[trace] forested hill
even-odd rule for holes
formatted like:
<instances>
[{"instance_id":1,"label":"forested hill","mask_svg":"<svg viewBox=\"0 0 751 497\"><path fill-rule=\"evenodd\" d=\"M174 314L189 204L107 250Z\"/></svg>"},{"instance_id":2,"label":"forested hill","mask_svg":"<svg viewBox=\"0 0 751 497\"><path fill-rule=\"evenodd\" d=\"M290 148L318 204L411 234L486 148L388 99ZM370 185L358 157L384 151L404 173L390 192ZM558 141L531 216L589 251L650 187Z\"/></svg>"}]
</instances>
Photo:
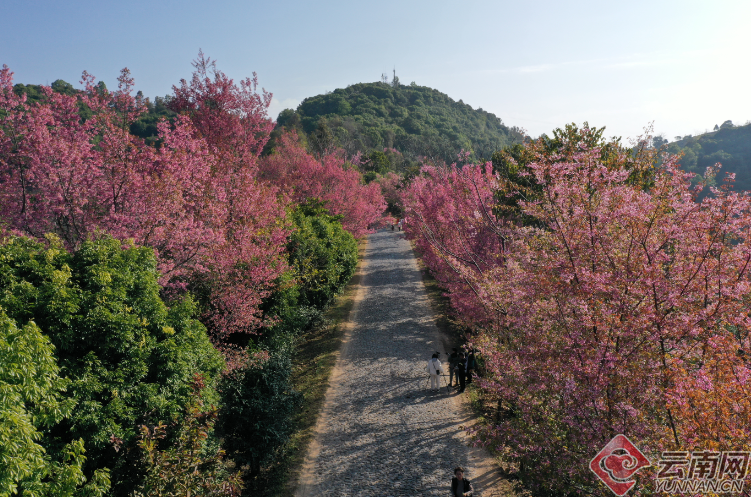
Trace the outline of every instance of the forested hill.
<instances>
[{"instance_id":1,"label":"forested hill","mask_svg":"<svg viewBox=\"0 0 751 497\"><path fill-rule=\"evenodd\" d=\"M741 126L735 126L731 121L727 121L720 126L715 126L715 131L696 136L685 136L674 142L668 144L668 151L672 153L682 152L684 156L680 163L684 169L703 175L707 167L721 162L722 166L716 181L721 182L725 172L736 173L735 190L751 190L751 122Z\"/></svg>"},{"instance_id":2,"label":"forested hill","mask_svg":"<svg viewBox=\"0 0 751 497\"><path fill-rule=\"evenodd\" d=\"M520 130L504 125L499 117L480 108L476 109L437 90L415 84L401 85L397 82L360 83L325 94L307 98L295 110L287 109L281 112L278 118L279 126L302 128L308 134L314 136L324 122L336 144L351 153L394 148L408 157L424 156L453 162L462 149L473 152L475 158L488 158L496 151L521 139Z\"/></svg>"}]
</instances>

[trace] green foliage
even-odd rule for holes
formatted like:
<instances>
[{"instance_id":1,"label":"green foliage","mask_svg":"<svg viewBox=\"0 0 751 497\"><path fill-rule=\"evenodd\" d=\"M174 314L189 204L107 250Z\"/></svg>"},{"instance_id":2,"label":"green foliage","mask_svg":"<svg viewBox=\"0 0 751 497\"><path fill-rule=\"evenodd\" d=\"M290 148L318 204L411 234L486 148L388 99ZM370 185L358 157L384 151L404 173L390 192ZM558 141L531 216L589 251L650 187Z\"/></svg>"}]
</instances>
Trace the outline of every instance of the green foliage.
<instances>
[{"instance_id":1,"label":"green foliage","mask_svg":"<svg viewBox=\"0 0 751 497\"><path fill-rule=\"evenodd\" d=\"M602 148L601 156L604 161L621 149L619 139L614 138L611 142L606 142L604 138L604 128L591 128L586 121L581 129L574 123L567 124L564 128L556 128L553 132L553 136L542 135L539 139L526 145L515 144L493 153L491 161L495 172L497 172L509 191L498 198L496 209L522 216L517 203L522 200L528 200L539 196L542 192L542 187L537 182L528 165L538 159L536 152L549 156L557 156L559 161L573 160L574 155L581 152L583 146L587 148Z\"/></svg>"},{"instance_id":2,"label":"green foliage","mask_svg":"<svg viewBox=\"0 0 751 497\"><path fill-rule=\"evenodd\" d=\"M158 133L157 125L160 120L165 119L170 120L176 117L177 113L168 109L167 105L171 97L167 96L164 97L154 97L153 103L148 97L143 100L148 111L140 116L130 127L131 134L145 139L147 143L156 144ZM38 102L43 101L45 97L41 85L26 85L19 83L13 86L14 92L19 95L26 94L28 102ZM52 91L66 95L73 96L80 94L81 90L74 89L73 85L59 78L51 84ZM90 110L80 103L81 115L84 120L92 116ZM97 86L100 92L107 89L104 82L100 81ZM139 91L139 99L144 97Z\"/></svg>"},{"instance_id":3,"label":"green foliage","mask_svg":"<svg viewBox=\"0 0 751 497\"><path fill-rule=\"evenodd\" d=\"M292 415L301 401L300 394L292 389L291 378L291 348L284 346L271 351L270 358L261 365L250 363L244 367L233 370L224 377L220 386L222 394L223 405L217 425L218 434L223 437L223 445L228 455L240 466L247 466L248 470L247 476L249 481L259 475L262 466L275 458L288 439L292 429Z\"/></svg>"},{"instance_id":4,"label":"green foliage","mask_svg":"<svg viewBox=\"0 0 751 497\"><path fill-rule=\"evenodd\" d=\"M122 439L126 449L135 446L138 425L172 419L183 411L190 398L192 377L199 372L211 381L217 377L223 366L222 358L210 343L203 325L193 318L196 308L188 299L168 309L160 298L155 259L151 248L122 247L120 242L108 236L85 242L74 254L67 253L58 241L51 239L48 247L25 238L9 238L0 245L0 303L10 318L20 323L34 321L55 346L59 366L70 381L67 395L77 402L70 416L49 429L49 450L58 452L69 438L83 438L88 457L84 473L91 478L98 469L111 468L115 494L124 495L138 479L136 469L128 458L131 451L114 451L110 439ZM213 389L207 387L205 395L210 399L217 397Z\"/></svg>"},{"instance_id":5,"label":"green foliage","mask_svg":"<svg viewBox=\"0 0 751 497\"><path fill-rule=\"evenodd\" d=\"M374 171L367 171L362 175L363 181L367 184L368 184L377 179L378 179L379 175Z\"/></svg>"},{"instance_id":6,"label":"green foliage","mask_svg":"<svg viewBox=\"0 0 751 497\"><path fill-rule=\"evenodd\" d=\"M201 391L205 386L201 377L196 377L193 394L183 419L175 422L179 427L175 442L165 449L160 448L167 436L167 426L160 423L152 429L147 426L141 426L141 435L138 445L143 452L146 475L143 483L133 497L180 497L187 496L204 497L225 496L229 497L239 495L242 485L239 471L233 472L223 458L224 451L208 443L218 412L213 408L205 409L201 396Z\"/></svg>"},{"instance_id":7,"label":"green foliage","mask_svg":"<svg viewBox=\"0 0 751 497\"><path fill-rule=\"evenodd\" d=\"M14 91L18 96L26 94L28 102L33 103L42 103L46 98L41 85L25 85L20 83L13 86ZM55 92L69 96L76 96L81 94L82 90L76 90L73 85L63 80L59 79L54 81L50 87ZM80 117L84 122L93 115L91 110L83 102L79 100L78 104ZM100 80L97 87L106 89L106 85Z\"/></svg>"},{"instance_id":8,"label":"green foliage","mask_svg":"<svg viewBox=\"0 0 751 497\"><path fill-rule=\"evenodd\" d=\"M310 326L343 288L355 272L357 261L357 242L351 234L343 229L338 217L329 215L322 202L314 199L307 203L296 207L290 214L294 229L288 240L287 249L288 259L291 270L277 282L277 288L265 302L263 307L265 314L279 320L274 330L277 334L294 335Z\"/></svg>"},{"instance_id":9,"label":"green foliage","mask_svg":"<svg viewBox=\"0 0 751 497\"><path fill-rule=\"evenodd\" d=\"M54 348L33 321L19 329L0 306L0 497L6 497L17 493L24 496L72 496L81 491L90 496L100 496L110 487L107 471L98 471L87 485L82 466L85 460L82 440L74 440L64 446L63 450L57 453L48 453L44 448L46 430L70 415L76 402L64 396L67 381L59 376L60 371L54 356Z\"/></svg>"},{"instance_id":10,"label":"green foliage","mask_svg":"<svg viewBox=\"0 0 751 497\"><path fill-rule=\"evenodd\" d=\"M251 362L227 374L221 382L222 406L217 429L227 453L238 465L247 466L246 480L252 495L260 495L258 488L264 485L257 478L262 468L277 460L284 449L292 429L294 409L301 403L301 396L291 388L291 350L300 332L309 329L353 275L357 265L357 242L351 234L343 229L339 217L329 215L322 202L313 200L297 207L289 214L295 229L290 235L287 250L291 270L278 283L277 289L266 302L265 313L279 320L263 342L255 345L266 349L271 358L261 365Z\"/></svg>"},{"instance_id":11,"label":"green foliage","mask_svg":"<svg viewBox=\"0 0 751 497\"><path fill-rule=\"evenodd\" d=\"M726 121L720 126L715 126L715 131L696 136L687 136L666 146L669 153L682 153L684 158L680 161L683 169L704 176L707 167L713 166L718 162L722 164L722 168L719 173L718 182L727 173L736 173L734 189L739 190L751 190L751 123L741 126L734 126L731 121Z\"/></svg>"},{"instance_id":12,"label":"green foliage","mask_svg":"<svg viewBox=\"0 0 751 497\"><path fill-rule=\"evenodd\" d=\"M44 95L41 85L32 85L34 84L25 85L20 83L13 86L13 90L18 95L26 94L28 101L33 102L37 102L44 99ZM70 96L73 96L81 93L81 90L76 90L72 84L60 79L53 82L50 86L52 90L58 93ZM98 88L102 89L106 89L105 83L99 80Z\"/></svg>"},{"instance_id":13,"label":"green foliage","mask_svg":"<svg viewBox=\"0 0 751 497\"><path fill-rule=\"evenodd\" d=\"M537 183L528 166L535 160L534 154L527 146L520 144L514 144L494 153L491 160L495 172L499 174L499 178L504 184L505 188L501 190L505 193L497 195L494 211L497 216L509 216L524 225L536 225L536 220L525 214L520 208L519 202L538 198L542 193L542 187Z\"/></svg>"},{"instance_id":14,"label":"green foliage","mask_svg":"<svg viewBox=\"0 0 751 497\"><path fill-rule=\"evenodd\" d=\"M27 101L32 102L38 102L44 99L44 94L41 89L41 86L37 85L26 85L19 83L14 85L13 89L16 94L20 96L26 93Z\"/></svg>"},{"instance_id":15,"label":"green foliage","mask_svg":"<svg viewBox=\"0 0 751 497\"><path fill-rule=\"evenodd\" d=\"M174 119L178 114L168 108L167 105L171 97L166 95L165 97L156 97L152 103L147 97L144 102L148 111L140 116L130 127L131 134L145 139L149 143L155 143L158 135L157 125L161 119L169 120Z\"/></svg>"},{"instance_id":16,"label":"green foliage","mask_svg":"<svg viewBox=\"0 0 751 497\"><path fill-rule=\"evenodd\" d=\"M377 173L382 175L391 170L391 162L386 154L386 153L376 150L367 155L367 161L361 168L363 171Z\"/></svg>"},{"instance_id":17,"label":"green foliage","mask_svg":"<svg viewBox=\"0 0 751 497\"><path fill-rule=\"evenodd\" d=\"M321 118L318 122L315 130L310 134L309 141L313 153L319 160L324 156L332 152L335 147L334 138L329 128L325 118Z\"/></svg>"},{"instance_id":18,"label":"green foliage","mask_svg":"<svg viewBox=\"0 0 751 497\"><path fill-rule=\"evenodd\" d=\"M343 229L337 217L329 215L320 202L313 201L299 207L292 213L291 217L296 229L290 236L287 248L290 264L294 269L300 294L299 305L308 306L324 309L342 289L353 275L357 264L357 242L351 234Z\"/></svg>"},{"instance_id":19,"label":"green foliage","mask_svg":"<svg viewBox=\"0 0 751 497\"><path fill-rule=\"evenodd\" d=\"M73 96L76 92L72 84L60 79L54 81L51 85L52 90L58 93L70 96Z\"/></svg>"},{"instance_id":20,"label":"green foliage","mask_svg":"<svg viewBox=\"0 0 751 497\"><path fill-rule=\"evenodd\" d=\"M500 216L509 216L524 225L538 225L537 220L524 214L519 207L519 202L534 200L542 194L543 189L528 166L541 156L552 157L555 162L576 161L575 157L584 150L599 149L599 160L607 167L617 167L632 170L628 181L646 186L650 185L655 171L654 166L660 161L656 150L641 146L631 149L624 147L617 136L607 140L604 134L605 128L590 127L585 121L580 129L574 122L553 130L553 136L542 135L539 139L525 144L514 144L494 153L491 162L503 186L496 198L495 213ZM645 169L644 164L652 164L652 167Z\"/></svg>"},{"instance_id":21,"label":"green foliage","mask_svg":"<svg viewBox=\"0 0 751 497\"><path fill-rule=\"evenodd\" d=\"M298 123L293 122L296 116L295 110L291 109L283 109L277 118L277 126L293 126ZM299 116L298 118L299 122Z\"/></svg>"},{"instance_id":22,"label":"green foliage","mask_svg":"<svg viewBox=\"0 0 751 497\"><path fill-rule=\"evenodd\" d=\"M481 109L474 109L461 101L457 102L439 91L424 86L391 84L379 82L357 84L325 94L305 99L295 112L288 109L281 113L278 120L278 126L299 127L310 135L316 131L321 120L325 119L337 144L352 156L358 151L380 150L393 147L411 159L421 156L453 162L460 150L471 150L479 157L490 157L493 152L522 139L519 130L506 127L497 116Z\"/></svg>"},{"instance_id":23,"label":"green foliage","mask_svg":"<svg viewBox=\"0 0 751 497\"><path fill-rule=\"evenodd\" d=\"M65 383L59 376L59 369L53 355L52 347L33 322L29 323L20 331L0 308L0 462L0 495L5 496L15 492L17 483L43 470L44 466L44 449L36 442L42 437L36 426L44 427L58 422L72 411L71 402L61 403L61 393L65 388Z\"/></svg>"}]
</instances>

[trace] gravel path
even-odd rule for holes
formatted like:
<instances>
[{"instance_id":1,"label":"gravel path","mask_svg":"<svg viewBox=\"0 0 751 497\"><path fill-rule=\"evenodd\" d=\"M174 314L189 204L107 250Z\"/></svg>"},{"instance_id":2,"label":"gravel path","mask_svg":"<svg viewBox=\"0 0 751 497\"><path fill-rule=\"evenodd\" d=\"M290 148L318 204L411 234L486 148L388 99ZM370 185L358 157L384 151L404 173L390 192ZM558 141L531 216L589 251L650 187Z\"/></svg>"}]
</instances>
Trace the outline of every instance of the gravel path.
<instances>
[{"instance_id":1,"label":"gravel path","mask_svg":"<svg viewBox=\"0 0 751 497\"><path fill-rule=\"evenodd\" d=\"M427 387L426 361L434 351L445 351L411 247L400 232L388 229L369 235L362 272L363 278L348 330L331 381L324 408L318 423L316 439L312 445L295 495L303 497L334 496L448 496L453 467L459 465L469 468L466 477L477 483L475 495L487 497L498 494L478 487L492 487L496 478L488 457L478 449L469 448L461 426L471 422L453 389L450 395L444 387L440 393L431 393Z\"/></svg>"}]
</instances>

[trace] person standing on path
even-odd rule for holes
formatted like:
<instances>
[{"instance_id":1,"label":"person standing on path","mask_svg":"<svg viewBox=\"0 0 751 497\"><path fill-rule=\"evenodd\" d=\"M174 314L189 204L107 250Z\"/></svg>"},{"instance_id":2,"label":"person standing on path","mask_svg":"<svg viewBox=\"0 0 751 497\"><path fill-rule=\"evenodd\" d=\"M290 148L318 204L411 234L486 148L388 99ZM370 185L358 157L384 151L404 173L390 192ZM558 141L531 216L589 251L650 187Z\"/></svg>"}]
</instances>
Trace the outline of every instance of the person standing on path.
<instances>
[{"instance_id":1,"label":"person standing on path","mask_svg":"<svg viewBox=\"0 0 751 497\"><path fill-rule=\"evenodd\" d=\"M472 497L473 493L473 489L470 480L463 478L464 469L461 466L454 469L454 477L452 478L451 487L452 497Z\"/></svg>"},{"instance_id":2,"label":"person standing on path","mask_svg":"<svg viewBox=\"0 0 751 497\"><path fill-rule=\"evenodd\" d=\"M430 374L431 386L431 390L435 391L439 391L440 387L440 375L443 374L442 364L438 358L438 354L434 353L431 358L428 362L428 371Z\"/></svg>"},{"instance_id":3,"label":"person standing on path","mask_svg":"<svg viewBox=\"0 0 751 497\"><path fill-rule=\"evenodd\" d=\"M476 366L475 358L475 354L473 349L469 349L467 357L466 370L466 383L472 383L472 376Z\"/></svg>"},{"instance_id":4,"label":"person standing on path","mask_svg":"<svg viewBox=\"0 0 751 497\"><path fill-rule=\"evenodd\" d=\"M460 388L459 393L463 393L465 389L466 373L466 368L467 362L465 358L464 352L460 352L458 361L455 370L457 376L459 381Z\"/></svg>"},{"instance_id":5,"label":"person standing on path","mask_svg":"<svg viewBox=\"0 0 751 497\"><path fill-rule=\"evenodd\" d=\"M452 352L449 356L449 374L450 378L449 383L449 387L453 387L453 381L455 374L455 370L459 360L459 355L457 349L453 347ZM457 377L457 385L458 383L458 374Z\"/></svg>"}]
</instances>

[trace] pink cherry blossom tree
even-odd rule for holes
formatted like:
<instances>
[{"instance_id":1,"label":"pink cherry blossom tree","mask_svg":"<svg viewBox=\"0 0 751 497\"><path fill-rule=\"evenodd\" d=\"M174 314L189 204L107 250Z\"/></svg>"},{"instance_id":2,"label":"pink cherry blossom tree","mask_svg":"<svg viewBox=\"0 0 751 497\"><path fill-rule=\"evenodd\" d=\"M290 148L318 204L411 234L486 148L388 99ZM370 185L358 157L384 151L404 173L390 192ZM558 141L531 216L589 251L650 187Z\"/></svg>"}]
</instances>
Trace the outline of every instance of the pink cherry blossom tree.
<instances>
[{"instance_id":1,"label":"pink cherry blossom tree","mask_svg":"<svg viewBox=\"0 0 751 497\"><path fill-rule=\"evenodd\" d=\"M199 51L198 58L192 63L195 69L190 82L182 79L179 86L173 86L174 95L167 105L174 111L188 115L193 123L197 134L205 140L213 154L217 156L217 167L224 169L228 174L254 166L274 127L274 123L268 116L267 111L273 95L265 91L258 92L258 78L254 72L252 78L245 78L237 84L230 78L216 67L216 62Z\"/></svg>"},{"instance_id":2,"label":"pink cherry blossom tree","mask_svg":"<svg viewBox=\"0 0 751 497\"><path fill-rule=\"evenodd\" d=\"M751 197L721 187L700 199L700 188L691 186L691 175L680 171L677 157L662 156L658 167L654 155L635 155L622 148L603 159L602 149L570 142L572 154L543 153L540 147L529 145L535 159L527 169L541 189L540 196L525 198L500 176L479 165L443 170L425 169L403 195L411 223L407 226L431 269L447 289L459 318L474 330L470 343L483 357L484 373L478 384L498 406L495 422L476 432L479 441L520 462L530 472L532 485L546 491L606 494L585 464L617 433L625 433L648 454L670 449L749 450L751 411L749 407L748 313L751 211ZM521 224L501 208L508 197L518 198L520 212L536 223ZM646 471L635 494L651 495L651 481Z\"/></svg>"},{"instance_id":3,"label":"pink cherry blossom tree","mask_svg":"<svg viewBox=\"0 0 751 497\"><path fill-rule=\"evenodd\" d=\"M297 134L293 131L281 136L273 154L261 159L260 166L260 177L278 187L294 202L301 203L314 198L321 200L332 215L341 216L343 227L358 238L370 232L370 228L379 221L386 206L379 184L363 185L360 173L354 167L347 167L343 152L339 150L322 155L320 161L313 157L299 141Z\"/></svg>"},{"instance_id":4,"label":"pink cherry blossom tree","mask_svg":"<svg viewBox=\"0 0 751 497\"><path fill-rule=\"evenodd\" d=\"M159 148L153 148L129 133L129 127L146 108L131 95L133 82L126 68L120 76L118 91L112 92L94 86L92 77L84 72L83 91L74 96L60 95L45 87L43 103L30 104L12 92L12 73L5 67L0 74L0 216L10 229L36 237L55 231L71 248L100 230L155 248L164 285L176 293L190 286L206 299L204 319L219 344L231 333L254 331L264 324L259 305L287 266L283 254L288 228L285 218L285 206L276 189L255 180L255 159L258 148L242 148L236 141L238 126L249 123L228 111L225 140L215 128L207 139L196 127L193 114L187 112L172 123L162 122L159 126ZM263 105L254 119L263 125L252 133L263 133L268 126ZM85 120L79 109L85 107L92 115ZM255 146L261 147L265 138L259 137Z\"/></svg>"}]
</instances>

